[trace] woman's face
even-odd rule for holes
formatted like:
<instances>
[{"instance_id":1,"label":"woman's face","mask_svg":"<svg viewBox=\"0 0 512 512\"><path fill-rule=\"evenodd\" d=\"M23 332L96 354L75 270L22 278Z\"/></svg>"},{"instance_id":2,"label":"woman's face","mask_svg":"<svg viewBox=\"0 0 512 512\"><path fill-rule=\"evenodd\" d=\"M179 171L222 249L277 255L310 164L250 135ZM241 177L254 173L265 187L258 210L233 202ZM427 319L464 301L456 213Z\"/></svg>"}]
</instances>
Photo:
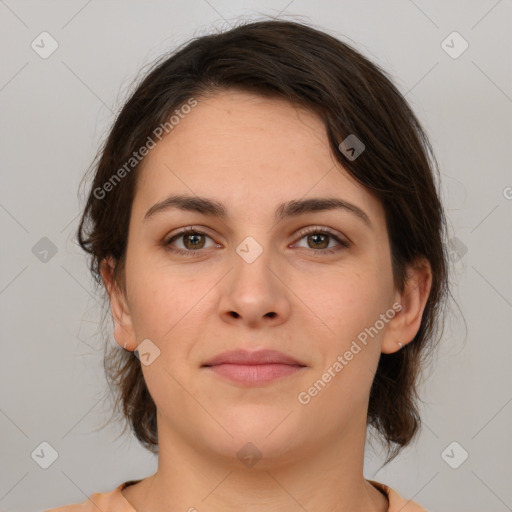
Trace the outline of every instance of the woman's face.
<instances>
[{"instance_id":1,"label":"woman's face","mask_svg":"<svg viewBox=\"0 0 512 512\"><path fill-rule=\"evenodd\" d=\"M303 456L308 450L332 449L334 443L359 442L364 435L369 391L381 352L399 350L393 327L401 314L396 312L401 297L393 285L390 249L383 208L378 200L348 174L331 154L324 125L313 113L294 107L284 101L237 92L223 92L200 101L145 158L131 213L126 264L126 299L122 306L115 306L117 342L133 350L141 343L142 372L157 407L160 444L166 439L191 445L205 453L234 458L241 449L270 458L280 455L290 461ZM204 365L213 357L235 348L248 351L267 349L279 351L302 363L302 368L273 366L290 372L268 381L262 367L259 381L234 381ZM172 195L213 201L225 210L224 217L175 206L146 212ZM343 209L280 208L284 204L313 200L336 199L352 206ZM179 234L186 228L203 234Z\"/></svg>"}]
</instances>

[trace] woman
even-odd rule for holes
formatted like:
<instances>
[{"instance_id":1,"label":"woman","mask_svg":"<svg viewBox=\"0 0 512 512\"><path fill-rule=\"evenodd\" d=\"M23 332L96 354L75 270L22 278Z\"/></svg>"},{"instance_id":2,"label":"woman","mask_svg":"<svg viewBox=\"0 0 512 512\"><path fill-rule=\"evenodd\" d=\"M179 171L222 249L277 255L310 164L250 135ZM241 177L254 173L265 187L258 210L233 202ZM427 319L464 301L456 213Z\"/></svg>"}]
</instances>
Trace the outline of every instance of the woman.
<instances>
[{"instance_id":1,"label":"woman","mask_svg":"<svg viewBox=\"0 0 512 512\"><path fill-rule=\"evenodd\" d=\"M435 160L428 139L404 98L381 69L344 43L316 29L290 21L262 21L239 26L227 32L195 39L155 66L138 87L120 113L99 156L92 185L78 233L79 244L91 255L91 272L108 293L114 325L115 351L105 357L107 373L127 421L140 442L158 456L158 471L150 477L123 483L109 493L95 493L83 504L53 509L62 512L94 510L154 512L168 510L228 511L236 510L408 512L425 510L386 485L363 478L363 464L367 426L380 435L391 461L417 435L420 424L415 383L426 357L438 341L439 312L447 293L445 219L434 178Z\"/></svg>"}]
</instances>

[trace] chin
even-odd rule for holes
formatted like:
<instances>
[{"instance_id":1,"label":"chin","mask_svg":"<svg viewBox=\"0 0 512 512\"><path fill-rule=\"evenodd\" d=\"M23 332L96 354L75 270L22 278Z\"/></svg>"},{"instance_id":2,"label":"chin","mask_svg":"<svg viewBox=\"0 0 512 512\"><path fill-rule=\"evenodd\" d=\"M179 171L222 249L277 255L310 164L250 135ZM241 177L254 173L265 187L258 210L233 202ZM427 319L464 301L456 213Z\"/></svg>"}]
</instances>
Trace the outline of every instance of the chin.
<instances>
[{"instance_id":1,"label":"chin","mask_svg":"<svg viewBox=\"0 0 512 512\"><path fill-rule=\"evenodd\" d=\"M296 425L292 414L286 417L291 410L283 413L284 409L280 408L277 412L270 414L264 414L259 410L245 411L238 414L232 414L229 418L224 420L218 419L229 433L216 429L217 434L213 440L210 432L206 433L205 441L218 455L238 464L242 464L249 468L257 466L259 468L276 466L284 463L293 457L297 457L297 451L304 442L304 428Z\"/></svg>"},{"instance_id":2,"label":"chin","mask_svg":"<svg viewBox=\"0 0 512 512\"><path fill-rule=\"evenodd\" d=\"M238 470L248 469L252 471L273 469L288 464L297 463L300 459L298 451L299 447L296 443L291 441L292 436L288 435L286 440L279 438L270 440L270 436L266 438L264 434L260 440L253 437L248 437L236 436L232 439L225 439L221 442L211 446L211 450L221 459Z\"/></svg>"}]
</instances>

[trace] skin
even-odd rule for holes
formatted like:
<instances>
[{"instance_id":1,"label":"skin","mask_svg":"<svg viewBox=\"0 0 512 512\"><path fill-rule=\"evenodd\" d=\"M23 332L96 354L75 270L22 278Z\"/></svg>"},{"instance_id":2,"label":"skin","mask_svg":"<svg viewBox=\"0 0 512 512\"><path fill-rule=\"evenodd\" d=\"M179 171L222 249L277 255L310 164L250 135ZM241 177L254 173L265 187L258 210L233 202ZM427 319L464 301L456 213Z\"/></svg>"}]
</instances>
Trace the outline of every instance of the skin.
<instances>
[{"instance_id":1,"label":"skin","mask_svg":"<svg viewBox=\"0 0 512 512\"><path fill-rule=\"evenodd\" d=\"M112 281L113 260L105 260L101 273L109 293L117 343L133 351L146 338L156 345L161 353L149 366L142 365L144 377L158 410L159 456L157 473L122 492L134 509L150 512L174 510L225 511L244 510L309 511L386 511L388 499L362 476L369 392L381 353L392 353L415 338L431 285L431 271L428 261L412 269L403 294L394 287L389 243L383 207L371 193L352 178L332 156L323 122L313 113L285 102L234 91L225 91L202 99L145 158L131 213L126 262L126 294ZM296 373L262 386L249 387L224 380L200 366L214 355L235 348L272 348L293 356L308 366ZM348 349L356 336L398 302L403 308L306 406L297 401L298 392L306 390ZM367 227L357 216L342 210L313 212L275 224L273 215L278 203L307 197L339 197L365 210L373 226ZM229 217L224 219L173 209L143 221L146 210L172 193L205 196L225 204ZM165 249L165 241L189 225L209 235L195 241L182 235L171 246L199 252L198 257L175 254ZM345 249L332 237L319 241L297 233L305 227L329 227L352 244ZM249 235L264 249L252 264L241 258L235 248ZM236 454L248 441L257 447L262 456L254 466L246 467ZM320 254L327 248L341 249L333 254Z\"/></svg>"}]
</instances>

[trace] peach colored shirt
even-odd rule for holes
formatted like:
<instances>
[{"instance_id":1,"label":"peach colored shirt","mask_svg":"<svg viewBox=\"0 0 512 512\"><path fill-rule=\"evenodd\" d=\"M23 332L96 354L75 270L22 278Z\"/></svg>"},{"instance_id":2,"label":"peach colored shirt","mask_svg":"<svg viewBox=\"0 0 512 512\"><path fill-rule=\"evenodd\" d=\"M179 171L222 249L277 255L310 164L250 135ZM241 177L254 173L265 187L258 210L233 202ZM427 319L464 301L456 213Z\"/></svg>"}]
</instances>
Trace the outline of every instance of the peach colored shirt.
<instances>
[{"instance_id":1,"label":"peach colored shirt","mask_svg":"<svg viewBox=\"0 0 512 512\"><path fill-rule=\"evenodd\" d=\"M137 512L125 498L120 491L128 484L134 484L141 480L135 480L122 483L113 490L107 493L93 493L85 502L78 504L74 504L46 510L43 512L96 512L100 511L105 512ZM396 491L385 485L375 481L369 480L372 485L383 492L387 496L389 503L388 512L428 512L423 508L416 503L402 498Z\"/></svg>"}]
</instances>

